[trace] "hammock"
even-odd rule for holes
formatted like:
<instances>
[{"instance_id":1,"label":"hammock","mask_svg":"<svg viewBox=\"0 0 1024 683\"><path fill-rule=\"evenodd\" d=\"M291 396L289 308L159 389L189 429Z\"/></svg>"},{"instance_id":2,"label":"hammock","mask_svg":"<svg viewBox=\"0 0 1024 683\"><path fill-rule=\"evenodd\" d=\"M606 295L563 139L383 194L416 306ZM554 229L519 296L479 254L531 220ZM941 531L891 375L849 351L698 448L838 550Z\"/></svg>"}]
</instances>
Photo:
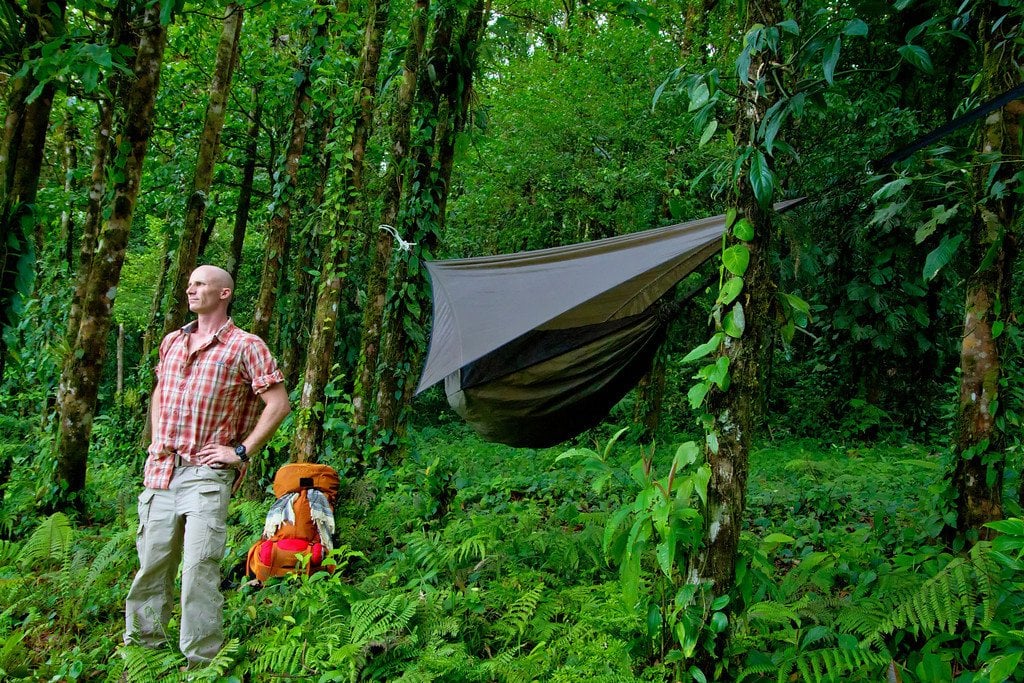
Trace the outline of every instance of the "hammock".
<instances>
[{"instance_id":1,"label":"hammock","mask_svg":"<svg viewBox=\"0 0 1024 683\"><path fill-rule=\"evenodd\" d=\"M443 379L450 406L486 440L522 447L545 447L564 441L599 423L648 370L672 315L658 300L720 248L725 219L723 215L585 243L506 255L427 262L433 297L433 323L428 354L417 390L418 394ZM790 200L774 206L780 212L801 200Z\"/></svg>"}]
</instances>

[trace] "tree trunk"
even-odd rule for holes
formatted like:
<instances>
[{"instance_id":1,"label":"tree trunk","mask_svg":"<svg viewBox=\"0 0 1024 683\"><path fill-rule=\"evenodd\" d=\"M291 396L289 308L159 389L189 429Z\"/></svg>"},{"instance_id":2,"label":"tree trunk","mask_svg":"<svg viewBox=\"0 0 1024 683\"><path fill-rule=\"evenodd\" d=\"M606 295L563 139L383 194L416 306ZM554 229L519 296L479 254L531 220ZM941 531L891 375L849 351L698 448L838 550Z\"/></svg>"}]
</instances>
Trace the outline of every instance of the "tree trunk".
<instances>
[{"instance_id":1,"label":"tree trunk","mask_svg":"<svg viewBox=\"0 0 1024 683\"><path fill-rule=\"evenodd\" d=\"M31 276L32 269L27 265L33 257L32 240L36 230L26 231L25 226L37 223L33 216L42 165L45 140L55 92L54 81L48 83L38 92L34 92L39 84L30 71L9 85L3 140L0 144L0 272L0 382L4 373L6 354L3 330L15 322L14 303L19 294L29 287L23 278ZM43 43L63 32L66 0L51 2L29 0L24 16L24 44L28 49L28 60L39 58Z\"/></svg>"},{"instance_id":2,"label":"tree trunk","mask_svg":"<svg viewBox=\"0 0 1024 683\"><path fill-rule=\"evenodd\" d=\"M366 286L366 301L361 329L362 335L355 389L353 393L353 422L356 429L368 425L370 402L375 392L377 367L382 335L382 326L387 293L387 275L392 256L393 238L390 232L383 230L371 231L370 240L373 248ZM402 198L403 178L411 131L411 115L425 40L429 0L415 0L403 72L403 78L393 114L393 142L384 186L380 224L392 226L396 223Z\"/></svg>"},{"instance_id":3,"label":"tree trunk","mask_svg":"<svg viewBox=\"0 0 1024 683\"><path fill-rule=\"evenodd\" d=\"M184 222L178 245L169 298L163 326L164 335L183 326L188 312L186 298L179 295L187 287L189 275L196 268L205 216L221 134L226 114L226 106L237 58L244 10L241 4L230 3L227 7L217 48L215 66L209 89L209 99L199 146L191 193L188 199Z\"/></svg>"},{"instance_id":4,"label":"tree trunk","mask_svg":"<svg viewBox=\"0 0 1024 683\"><path fill-rule=\"evenodd\" d=\"M717 448L708 446L705 452L711 471L704 517L705 527L701 549L689 560L688 581L708 586L715 595L726 594L735 584L737 555L744 511L750 449L755 429L760 422L760 377L775 316L776 287L771 269L772 237L772 212L758 204L751 186L748 169L744 169L739 180L736 208L739 216L749 219L755 235L746 245L751 256L744 277L743 292L737 301L742 305L746 327L739 338L727 337L721 353L728 357L731 382L726 392L713 387L708 395L706 412L715 418L713 432L717 438ZM738 151L755 144L752 135L765 113L780 97L772 75L774 55L766 51L752 55L749 71L752 81L748 87L741 87L736 129ZM783 17L778 0L771 0L750 9L750 21L770 27ZM710 678L714 671L715 654L701 651L696 664ZM753 82L760 78L764 89L759 93ZM731 233L728 238L729 245L741 243Z\"/></svg>"},{"instance_id":5,"label":"tree trunk","mask_svg":"<svg viewBox=\"0 0 1024 683\"><path fill-rule=\"evenodd\" d=\"M338 221L328 252L329 259L322 270L300 400L299 415L289 455L294 462L316 462L323 437L324 391L331 374L345 265L349 251L348 246L352 230L362 205L361 197L364 187L363 172L366 147L372 131L373 114L382 46L389 16L390 0L371 0L359 70L360 87L356 94L353 131L350 147L350 162L345 183L350 211L346 219Z\"/></svg>"},{"instance_id":6,"label":"tree trunk","mask_svg":"<svg viewBox=\"0 0 1024 683\"><path fill-rule=\"evenodd\" d=\"M114 139L111 134L114 121L114 105L123 89L127 87L125 75L115 71L109 91L109 98L101 99L98 105L98 117L86 214L82 230L79 261L68 318L66 339L68 348L72 348L75 343L81 319L85 294L103 221L103 209L106 190L106 163L113 149ZM138 49L139 35L129 24L129 2L121 0L114 6L107 43L113 48L129 50L133 53Z\"/></svg>"},{"instance_id":7,"label":"tree trunk","mask_svg":"<svg viewBox=\"0 0 1024 683\"><path fill-rule=\"evenodd\" d=\"M78 157L80 137L80 132L73 122L70 112L65 119L64 132L64 160L65 180L64 187L67 203L61 215L61 235L64 246L62 258L66 271L69 275L75 272L75 246L74 201L73 197L75 188L73 180L74 172L78 165Z\"/></svg>"},{"instance_id":8,"label":"tree trunk","mask_svg":"<svg viewBox=\"0 0 1024 683\"><path fill-rule=\"evenodd\" d=\"M240 186L233 230L231 249L225 269L229 271L236 280L241 263L245 236L250 213L257 159L258 139L260 129L262 109L261 84L256 84L253 88L254 110L247 131L247 139L242 181Z\"/></svg>"},{"instance_id":9,"label":"tree trunk","mask_svg":"<svg viewBox=\"0 0 1024 683\"><path fill-rule=\"evenodd\" d=\"M1020 159L1019 134L1016 123L1024 112L1024 102L1017 101L990 115L981 127L981 139L972 180L975 202L969 237L969 262L978 266L968 278L961 352L961 378L959 407L955 421L955 465L952 479L957 498L957 530L971 541L991 535L982 525L1003 518L1002 488L1005 465L1004 436L997 425L997 409L1001 379L1001 345L995 325L1002 326L1011 316L1010 304L1014 235L1016 216L1016 194L1009 192L997 198L987 192L991 183L1009 182L1020 166L1005 159ZM1005 8L994 2L984 2L978 24L978 39L983 49L983 82L980 94L985 99L995 96L1016 84L1019 78L1009 46L1019 27ZM1005 19L994 26L994 21L1005 14Z\"/></svg>"},{"instance_id":10,"label":"tree trunk","mask_svg":"<svg viewBox=\"0 0 1024 683\"><path fill-rule=\"evenodd\" d=\"M308 57L301 66L302 78L296 89L293 109L291 133L277 190L274 194L275 209L269 225L259 294L253 316L252 333L264 339L269 338L270 326L277 300L277 294L284 263L284 253L291 224L292 205L298 181L298 173L307 134L313 122L312 113L313 101L310 93L314 62L318 61L326 48L330 15L329 2L321 0L318 10L327 13L327 18L317 26L311 40Z\"/></svg>"},{"instance_id":11,"label":"tree trunk","mask_svg":"<svg viewBox=\"0 0 1024 683\"><path fill-rule=\"evenodd\" d=\"M120 137L124 151L118 163L123 165L123 179L114 185L110 214L106 221L83 299L83 313L77 336L62 373L58 389L59 425L57 476L58 492L55 506L59 509L82 508L89 444L100 376L106 351L115 293L124 259L134 210L139 191L143 163L153 125L155 104L166 37L166 27L160 23L160 4L153 4L142 15L141 37L134 65L135 80L124 92L123 114Z\"/></svg>"},{"instance_id":12,"label":"tree trunk","mask_svg":"<svg viewBox=\"0 0 1024 683\"><path fill-rule=\"evenodd\" d=\"M485 0L477 0L468 11L459 36L453 41L455 27L460 19L454 6L438 12L429 62L436 75L436 82L424 79L419 98L424 120L433 123L433 140L418 147L412 188L417 188L417 196L406 198L408 225L416 225L413 240L418 244L413 258L430 254L436 247L443 224L454 158L456 136L465 126L476 67L479 41L485 21L486 5ZM402 258L395 269L393 290L406 292L389 307L384 328L387 332L380 364L381 371L377 396L377 431L390 435L384 447L385 457L393 457L404 432L405 421L403 417L408 407L415 378L413 370L419 363L420 349L415 348L411 335L424 328L430 307L426 284L418 269L414 277L415 287L403 287L409 278L408 259ZM417 297L416 306L411 306L406 297Z\"/></svg>"}]
</instances>

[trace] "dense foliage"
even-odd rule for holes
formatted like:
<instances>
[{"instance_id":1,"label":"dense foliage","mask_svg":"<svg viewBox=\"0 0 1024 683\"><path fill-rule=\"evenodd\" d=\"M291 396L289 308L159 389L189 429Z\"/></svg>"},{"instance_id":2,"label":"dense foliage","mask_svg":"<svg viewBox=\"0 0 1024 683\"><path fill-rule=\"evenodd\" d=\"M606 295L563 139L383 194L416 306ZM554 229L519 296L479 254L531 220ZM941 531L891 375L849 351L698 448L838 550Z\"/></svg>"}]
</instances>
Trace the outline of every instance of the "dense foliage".
<instances>
[{"instance_id":1,"label":"dense foliage","mask_svg":"<svg viewBox=\"0 0 1024 683\"><path fill-rule=\"evenodd\" d=\"M258 461L231 509L229 551L223 562L229 641L215 663L187 675L204 680L821 680L1024 681L1022 446L1024 343L1021 329L1022 62L1022 8L1013 0L800 2L464 0L77 1L8 0L0 8L0 90L5 126L0 162L0 678L16 680L152 680L179 676L180 654L121 646L123 599L136 564L132 539L156 340L173 320L186 247L237 275L233 318L245 329L260 327L283 368L296 410ZM410 390L425 351L430 307L423 260L548 248L728 212L724 250L676 288L697 293L672 324L652 375L589 433L550 451L514 450L482 442L459 426L438 386L413 399ZM301 451L338 468L344 478L335 573L252 586L242 577L243 556L262 528L273 471ZM705 581L703 559L716 534L724 445L732 438L747 481L736 500L742 524L728 586ZM888 156L965 114L967 119L898 159ZM210 132L216 83L226 89L222 131ZM237 43L227 48L222 30L234 11L241 14ZM776 215L773 201L806 197L798 208ZM975 117L979 107L1008 91L1017 95ZM226 74L217 50L235 55Z\"/></svg>"}]
</instances>

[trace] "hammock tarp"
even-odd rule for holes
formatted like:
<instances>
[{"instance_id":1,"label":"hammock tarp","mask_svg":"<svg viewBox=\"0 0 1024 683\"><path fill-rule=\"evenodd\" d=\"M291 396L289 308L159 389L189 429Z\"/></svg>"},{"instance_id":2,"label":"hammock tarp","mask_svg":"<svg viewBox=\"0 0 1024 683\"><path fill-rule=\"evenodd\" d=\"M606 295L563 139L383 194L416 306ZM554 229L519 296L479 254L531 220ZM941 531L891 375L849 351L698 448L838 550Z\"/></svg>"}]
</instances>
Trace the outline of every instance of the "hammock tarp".
<instances>
[{"instance_id":1,"label":"hammock tarp","mask_svg":"<svg viewBox=\"0 0 1024 683\"><path fill-rule=\"evenodd\" d=\"M517 446L542 447L557 444L597 424L648 370L671 316L656 302L720 248L725 219L722 215L586 243L505 255L428 262L433 298L433 323L429 349L417 394L443 379L450 406L486 440ZM801 200L792 200L775 205L780 212Z\"/></svg>"}]
</instances>

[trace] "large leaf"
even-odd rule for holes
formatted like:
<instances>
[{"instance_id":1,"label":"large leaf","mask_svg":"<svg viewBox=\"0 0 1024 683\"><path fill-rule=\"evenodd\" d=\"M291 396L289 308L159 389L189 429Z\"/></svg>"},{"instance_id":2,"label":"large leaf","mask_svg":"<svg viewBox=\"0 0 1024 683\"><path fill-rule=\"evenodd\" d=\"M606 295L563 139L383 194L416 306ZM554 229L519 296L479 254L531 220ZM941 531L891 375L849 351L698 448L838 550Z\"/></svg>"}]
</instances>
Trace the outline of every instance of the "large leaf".
<instances>
[{"instance_id":1,"label":"large leaf","mask_svg":"<svg viewBox=\"0 0 1024 683\"><path fill-rule=\"evenodd\" d=\"M898 52L904 60L921 70L927 73L932 73L934 69L927 51L922 47L915 45L904 45L898 49Z\"/></svg>"},{"instance_id":2,"label":"large leaf","mask_svg":"<svg viewBox=\"0 0 1024 683\"><path fill-rule=\"evenodd\" d=\"M833 43L824 50L823 61L822 65L825 79L829 84L833 83L835 69L840 55L841 47L841 40L838 36Z\"/></svg>"},{"instance_id":3,"label":"large leaf","mask_svg":"<svg viewBox=\"0 0 1024 683\"><path fill-rule=\"evenodd\" d=\"M734 275L742 277L745 273L749 265L750 257L750 252L748 247L744 244L736 244L725 250L722 255L722 260L723 264L728 271Z\"/></svg>"},{"instance_id":4,"label":"large leaf","mask_svg":"<svg viewBox=\"0 0 1024 683\"><path fill-rule=\"evenodd\" d=\"M774 179L766 159L760 149L754 149L752 154L749 173L751 186L757 200L762 209L767 210L770 206L774 189Z\"/></svg>"},{"instance_id":5,"label":"large leaf","mask_svg":"<svg viewBox=\"0 0 1024 683\"><path fill-rule=\"evenodd\" d=\"M931 251L926 258L923 270L923 277L926 281L930 281L937 275L940 270L950 262L958 247L963 240L963 236L959 235L951 237L947 235L943 237L938 247Z\"/></svg>"}]
</instances>

